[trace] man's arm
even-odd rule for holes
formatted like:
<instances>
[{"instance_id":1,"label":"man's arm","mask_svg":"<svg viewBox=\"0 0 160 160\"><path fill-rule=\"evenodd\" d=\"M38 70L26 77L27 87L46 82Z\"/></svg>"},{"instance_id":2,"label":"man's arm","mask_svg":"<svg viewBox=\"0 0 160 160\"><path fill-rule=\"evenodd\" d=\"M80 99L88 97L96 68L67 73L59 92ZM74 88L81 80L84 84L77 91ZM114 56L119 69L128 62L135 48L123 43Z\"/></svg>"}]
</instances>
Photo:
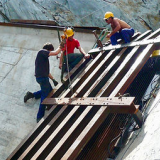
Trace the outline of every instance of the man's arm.
<instances>
[{"instance_id":1,"label":"man's arm","mask_svg":"<svg viewBox=\"0 0 160 160\"><path fill-rule=\"evenodd\" d=\"M63 50L64 50L65 45L66 43L66 39L65 39L61 41L60 45L55 51L51 51L49 54L49 56L53 56L57 55Z\"/></svg>"},{"instance_id":2,"label":"man's arm","mask_svg":"<svg viewBox=\"0 0 160 160\"><path fill-rule=\"evenodd\" d=\"M50 72L48 76L52 81L54 79L52 75L51 74Z\"/></svg>"},{"instance_id":3,"label":"man's arm","mask_svg":"<svg viewBox=\"0 0 160 160\"><path fill-rule=\"evenodd\" d=\"M59 67L61 70L62 67L62 62L63 64L62 60L63 62L63 56L64 52L62 52L60 58Z\"/></svg>"},{"instance_id":4,"label":"man's arm","mask_svg":"<svg viewBox=\"0 0 160 160\"><path fill-rule=\"evenodd\" d=\"M113 35L122 28L121 27L121 26L118 20L117 19L113 19L113 26L111 23L112 31L111 33L107 35L107 38L109 38Z\"/></svg>"},{"instance_id":5,"label":"man's arm","mask_svg":"<svg viewBox=\"0 0 160 160\"><path fill-rule=\"evenodd\" d=\"M48 76L53 82L55 87L56 85L57 87L58 83L53 77L50 72Z\"/></svg>"},{"instance_id":6,"label":"man's arm","mask_svg":"<svg viewBox=\"0 0 160 160\"><path fill-rule=\"evenodd\" d=\"M57 55L61 52L61 48L59 47L54 51L50 51L49 56L53 56Z\"/></svg>"},{"instance_id":7,"label":"man's arm","mask_svg":"<svg viewBox=\"0 0 160 160\"><path fill-rule=\"evenodd\" d=\"M85 59L86 59L90 57L90 55L85 52L83 48L79 46L78 48L81 53L83 54Z\"/></svg>"}]
</instances>

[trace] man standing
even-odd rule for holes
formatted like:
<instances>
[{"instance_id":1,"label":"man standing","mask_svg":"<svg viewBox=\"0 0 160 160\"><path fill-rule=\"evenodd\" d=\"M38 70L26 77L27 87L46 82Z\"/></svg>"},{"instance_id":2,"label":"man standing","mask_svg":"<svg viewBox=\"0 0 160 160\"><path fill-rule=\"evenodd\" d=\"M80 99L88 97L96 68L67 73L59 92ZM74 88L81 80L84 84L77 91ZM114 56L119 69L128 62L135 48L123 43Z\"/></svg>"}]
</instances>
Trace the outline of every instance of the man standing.
<instances>
[{"instance_id":1,"label":"man standing","mask_svg":"<svg viewBox=\"0 0 160 160\"><path fill-rule=\"evenodd\" d=\"M78 64L83 57L86 59L90 57L90 55L85 53L85 52L81 46L80 45L79 41L77 39L73 38L74 36L74 29L71 27L69 27L64 30L64 33L66 37L66 43L63 49L63 53L61 55L60 59L59 68L62 69L62 77L63 79L63 74L65 71L69 71L74 68L75 65ZM79 49L80 53L74 53L74 49L76 48ZM67 64L68 62L68 66Z\"/></svg>"},{"instance_id":2,"label":"man standing","mask_svg":"<svg viewBox=\"0 0 160 160\"><path fill-rule=\"evenodd\" d=\"M45 105L40 104L42 103L42 102L48 95L52 90L52 87L49 81L49 78L53 79L52 74L51 76L49 69L50 71L49 64L49 56L54 56L60 53L61 51L61 47L59 47L54 51L53 52L54 48L53 45L50 43L46 43L43 47L38 53L35 62L35 75L37 83L40 85L41 90L38 91L33 93L29 92L28 91L24 97L24 102L26 103L28 99L33 98L37 99L41 98L41 101L39 106L39 110L37 116L37 123L38 123L40 119L44 116L45 112Z\"/></svg>"},{"instance_id":3,"label":"man standing","mask_svg":"<svg viewBox=\"0 0 160 160\"><path fill-rule=\"evenodd\" d=\"M104 18L104 19L106 22L106 23L110 24L112 29L111 34L110 32L107 36L107 38L110 38L112 46L113 45L114 45L118 44L117 40L120 39L122 39L126 42L124 43L129 43L131 39L131 38L134 34L134 29L129 26L131 25L129 25L124 21L117 18L114 18L114 16L112 12L106 12Z\"/></svg>"}]
</instances>

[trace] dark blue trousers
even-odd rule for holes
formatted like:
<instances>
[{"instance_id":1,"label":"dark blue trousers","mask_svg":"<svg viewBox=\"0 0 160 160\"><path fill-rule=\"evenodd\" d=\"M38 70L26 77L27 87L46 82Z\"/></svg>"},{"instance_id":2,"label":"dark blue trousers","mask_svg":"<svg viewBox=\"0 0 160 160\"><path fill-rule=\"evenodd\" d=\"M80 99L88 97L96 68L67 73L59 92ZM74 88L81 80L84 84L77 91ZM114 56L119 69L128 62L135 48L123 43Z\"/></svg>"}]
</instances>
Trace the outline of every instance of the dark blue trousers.
<instances>
[{"instance_id":1,"label":"dark blue trousers","mask_svg":"<svg viewBox=\"0 0 160 160\"><path fill-rule=\"evenodd\" d=\"M66 56L68 56L68 60L69 70L70 72L81 60L82 58L83 60L84 55L81 53L71 53ZM62 68L61 72L62 70L61 75L61 79L62 81L63 77L64 72L68 71L67 66L67 57L65 56L63 56L63 63Z\"/></svg>"},{"instance_id":2,"label":"dark blue trousers","mask_svg":"<svg viewBox=\"0 0 160 160\"><path fill-rule=\"evenodd\" d=\"M67 55L68 57L68 63L71 69L73 69L75 66L76 65L79 63L84 56L82 53L71 53ZM64 55L64 59L63 62L65 66L67 62L65 61L67 61L67 57L65 56Z\"/></svg>"},{"instance_id":3,"label":"dark blue trousers","mask_svg":"<svg viewBox=\"0 0 160 160\"><path fill-rule=\"evenodd\" d=\"M35 97L35 99L37 99L41 98L41 99L38 112L37 115L37 120L39 120L44 116L45 112L45 105L40 104L43 102L43 101L48 95L52 90L52 87L49 81L49 78L47 77L44 77L40 78L36 78L37 83L40 85L41 90L38 91L33 93Z\"/></svg>"},{"instance_id":4,"label":"dark blue trousers","mask_svg":"<svg viewBox=\"0 0 160 160\"><path fill-rule=\"evenodd\" d=\"M113 45L114 45L118 44L117 40L120 39L122 39L126 42L124 43L129 43L131 39L131 38L134 34L134 29L132 28L128 29L123 29L119 32L117 32L113 35L110 37L111 43Z\"/></svg>"}]
</instances>

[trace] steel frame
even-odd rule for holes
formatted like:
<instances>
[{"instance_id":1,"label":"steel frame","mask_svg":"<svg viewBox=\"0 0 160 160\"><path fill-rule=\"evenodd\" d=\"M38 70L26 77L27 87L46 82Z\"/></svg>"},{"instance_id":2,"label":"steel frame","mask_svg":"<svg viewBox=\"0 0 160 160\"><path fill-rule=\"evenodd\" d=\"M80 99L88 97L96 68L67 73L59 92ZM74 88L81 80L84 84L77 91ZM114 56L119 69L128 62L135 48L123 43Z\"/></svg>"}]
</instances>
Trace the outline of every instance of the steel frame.
<instances>
[{"instance_id":1,"label":"steel frame","mask_svg":"<svg viewBox=\"0 0 160 160\"><path fill-rule=\"evenodd\" d=\"M136 76L149 58L153 51L160 48L160 42L159 38L155 39L160 33L160 29L152 33L148 31L134 39L134 42L128 45L119 45L115 47L110 46L104 47L103 51L95 49L89 53L98 52L94 59L90 59L86 61L81 61L70 73L72 83L69 87L69 79L66 77L64 83L57 86L55 92L50 95L43 103L51 105L53 104L47 116L39 122L37 126L32 133L28 135L6 160L23 159L37 160L44 159L48 160L53 159L70 160L77 159L85 159L89 160L105 159L110 156L117 141L112 142L113 139L122 133L122 131L119 127L120 123L122 128L125 127L127 121L130 117L131 113L140 128L143 124L143 120L137 105L133 103L134 97L123 97L123 95ZM126 104L120 104L126 99ZM111 146L108 151L107 146Z\"/></svg>"}]
</instances>

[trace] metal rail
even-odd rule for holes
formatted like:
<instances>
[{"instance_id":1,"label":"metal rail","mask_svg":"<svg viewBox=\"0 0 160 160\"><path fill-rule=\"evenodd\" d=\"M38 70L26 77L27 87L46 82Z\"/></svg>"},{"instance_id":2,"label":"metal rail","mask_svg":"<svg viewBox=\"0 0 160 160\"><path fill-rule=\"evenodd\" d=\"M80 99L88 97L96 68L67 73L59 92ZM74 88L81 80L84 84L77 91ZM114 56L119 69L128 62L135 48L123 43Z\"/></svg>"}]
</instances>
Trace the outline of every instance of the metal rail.
<instances>
[{"instance_id":1,"label":"metal rail","mask_svg":"<svg viewBox=\"0 0 160 160\"><path fill-rule=\"evenodd\" d=\"M143 41L136 42L132 42L128 44L117 45L113 46L111 45L107 47L93 49L89 51L89 55L90 54L97 52L110 50L114 50L122 48L131 47L140 46L144 46L150 44L155 44L159 43L160 39L160 38L154 38L156 39L152 39Z\"/></svg>"}]
</instances>

